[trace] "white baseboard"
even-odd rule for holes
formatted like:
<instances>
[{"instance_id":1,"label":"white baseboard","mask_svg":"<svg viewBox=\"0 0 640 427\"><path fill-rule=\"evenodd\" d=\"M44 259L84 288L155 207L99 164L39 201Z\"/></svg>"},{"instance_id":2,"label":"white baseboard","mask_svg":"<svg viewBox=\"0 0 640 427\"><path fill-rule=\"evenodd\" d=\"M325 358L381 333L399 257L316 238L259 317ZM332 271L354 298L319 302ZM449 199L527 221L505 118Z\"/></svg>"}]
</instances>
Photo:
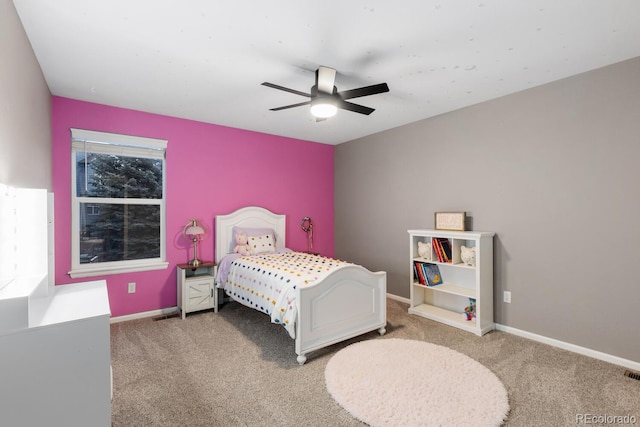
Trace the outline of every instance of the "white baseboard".
<instances>
[{"instance_id":1,"label":"white baseboard","mask_svg":"<svg viewBox=\"0 0 640 427\"><path fill-rule=\"evenodd\" d=\"M159 316L173 314L179 311L178 307L178 306L161 309L144 312L136 313L128 315L113 317L110 319L110 323L116 323L126 321Z\"/></svg>"},{"instance_id":2,"label":"white baseboard","mask_svg":"<svg viewBox=\"0 0 640 427\"><path fill-rule=\"evenodd\" d=\"M601 352L562 341L525 331L496 323L496 329L502 331L539 342L552 346L597 359L631 369L636 371L640 371L640 363Z\"/></svg>"},{"instance_id":3,"label":"white baseboard","mask_svg":"<svg viewBox=\"0 0 640 427\"><path fill-rule=\"evenodd\" d=\"M392 294L387 293L387 298L408 304L410 303L410 300L407 298L402 297Z\"/></svg>"},{"instance_id":4,"label":"white baseboard","mask_svg":"<svg viewBox=\"0 0 640 427\"><path fill-rule=\"evenodd\" d=\"M621 366L635 371L640 373L640 362L637 362L576 345L536 334L526 331L507 326L496 323L496 329L500 331L508 333L569 351ZM387 298L410 304L410 299L391 294L387 294Z\"/></svg>"}]
</instances>

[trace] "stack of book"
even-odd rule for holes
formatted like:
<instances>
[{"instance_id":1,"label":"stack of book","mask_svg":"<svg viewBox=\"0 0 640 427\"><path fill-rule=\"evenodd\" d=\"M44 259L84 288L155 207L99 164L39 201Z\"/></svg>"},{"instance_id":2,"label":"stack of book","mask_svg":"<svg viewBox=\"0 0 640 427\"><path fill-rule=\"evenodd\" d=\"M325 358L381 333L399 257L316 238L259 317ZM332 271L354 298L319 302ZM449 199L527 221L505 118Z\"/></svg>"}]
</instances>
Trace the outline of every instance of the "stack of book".
<instances>
[{"instance_id":1,"label":"stack of book","mask_svg":"<svg viewBox=\"0 0 640 427\"><path fill-rule=\"evenodd\" d=\"M449 239L445 238L432 238L432 245L438 261L444 263L452 263L452 254L451 245Z\"/></svg>"},{"instance_id":2,"label":"stack of book","mask_svg":"<svg viewBox=\"0 0 640 427\"><path fill-rule=\"evenodd\" d=\"M435 286L443 283L438 266L435 264L422 262L418 261L414 261L414 278L421 284L427 286Z\"/></svg>"}]
</instances>

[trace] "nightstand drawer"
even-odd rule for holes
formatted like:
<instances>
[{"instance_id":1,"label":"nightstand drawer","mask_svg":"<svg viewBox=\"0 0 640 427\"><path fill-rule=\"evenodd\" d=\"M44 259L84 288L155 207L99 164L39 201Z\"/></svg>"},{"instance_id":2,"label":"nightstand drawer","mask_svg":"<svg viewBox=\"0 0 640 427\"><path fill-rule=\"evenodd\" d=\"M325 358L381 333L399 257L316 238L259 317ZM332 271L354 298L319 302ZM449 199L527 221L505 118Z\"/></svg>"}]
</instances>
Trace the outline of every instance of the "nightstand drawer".
<instances>
[{"instance_id":1,"label":"nightstand drawer","mask_svg":"<svg viewBox=\"0 0 640 427\"><path fill-rule=\"evenodd\" d=\"M214 281L214 277L209 275L202 275L195 277L187 278L185 284L187 288L186 303L186 310L187 312L205 309L213 307L214 294L215 290L213 285Z\"/></svg>"}]
</instances>

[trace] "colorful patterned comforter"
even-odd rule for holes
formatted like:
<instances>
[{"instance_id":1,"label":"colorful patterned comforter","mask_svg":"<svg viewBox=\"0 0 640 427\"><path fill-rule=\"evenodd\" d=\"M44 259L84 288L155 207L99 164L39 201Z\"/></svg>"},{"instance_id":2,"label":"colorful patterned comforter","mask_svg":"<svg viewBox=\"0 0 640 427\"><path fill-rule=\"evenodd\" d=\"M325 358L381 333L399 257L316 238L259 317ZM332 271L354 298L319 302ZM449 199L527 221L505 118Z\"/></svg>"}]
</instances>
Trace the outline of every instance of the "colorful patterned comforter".
<instances>
[{"instance_id":1,"label":"colorful patterned comforter","mask_svg":"<svg viewBox=\"0 0 640 427\"><path fill-rule=\"evenodd\" d=\"M272 323L281 324L287 331L291 337L295 339L295 323L297 315L296 288L314 285L323 279L332 272L350 264L342 261L305 253L290 252L271 253L248 256L239 256L228 260L229 266L226 279L219 281L227 294L240 303L268 314L271 318ZM223 258L221 265L225 262Z\"/></svg>"}]
</instances>

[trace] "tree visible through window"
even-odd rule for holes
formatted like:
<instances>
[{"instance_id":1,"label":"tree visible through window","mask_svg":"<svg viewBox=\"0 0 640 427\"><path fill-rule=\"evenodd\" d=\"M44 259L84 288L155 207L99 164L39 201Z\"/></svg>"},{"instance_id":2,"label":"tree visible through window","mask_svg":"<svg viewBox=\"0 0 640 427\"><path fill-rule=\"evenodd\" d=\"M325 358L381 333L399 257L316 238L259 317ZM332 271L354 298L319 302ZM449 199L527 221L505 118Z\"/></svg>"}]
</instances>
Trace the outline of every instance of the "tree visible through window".
<instances>
[{"instance_id":1,"label":"tree visible through window","mask_svg":"<svg viewBox=\"0 0 640 427\"><path fill-rule=\"evenodd\" d=\"M80 263L117 261L160 257L160 205L121 204L120 199L162 199L162 162L154 159L145 159L113 155L76 153L78 165L86 161L87 167L86 187L79 186L77 197L97 197L115 199L110 203L80 203Z\"/></svg>"},{"instance_id":2,"label":"tree visible through window","mask_svg":"<svg viewBox=\"0 0 640 427\"><path fill-rule=\"evenodd\" d=\"M157 148L147 149L129 145L131 137L109 134L96 135L109 142L99 141L76 138L76 133L89 131L72 130L73 139L74 185L75 189L73 201L77 215L73 248L73 270L100 270L102 266L121 267L128 271L131 266L150 261L164 261L164 149L159 153Z\"/></svg>"}]
</instances>

